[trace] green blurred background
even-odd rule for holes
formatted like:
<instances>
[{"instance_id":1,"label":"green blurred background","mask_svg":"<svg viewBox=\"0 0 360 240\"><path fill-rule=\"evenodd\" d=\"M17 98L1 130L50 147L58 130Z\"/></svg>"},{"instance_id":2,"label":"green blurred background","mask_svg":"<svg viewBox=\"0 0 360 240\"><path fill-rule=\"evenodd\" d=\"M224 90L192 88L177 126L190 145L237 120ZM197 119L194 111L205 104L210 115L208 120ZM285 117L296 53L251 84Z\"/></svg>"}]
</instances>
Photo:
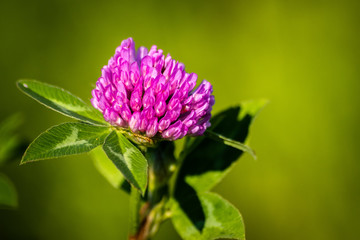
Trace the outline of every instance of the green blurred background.
<instances>
[{"instance_id":1,"label":"green blurred background","mask_svg":"<svg viewBox=\"0 0 360 240\"><path fill-rule=\"evenodd\" d=\"M26 119L20 133L30 141L48 127L69 120L42 106L21 93L15 88L15 81L20 78L32 78L61 86L88 101L91 97L90 93L105 64L123 39L132 36L138 46L155 44L186 64L187 70L198 73L200 79L205 78L213 83L216 99L215 112L248 99L267 98L271 102L261 113L252 128L251 145L257 152L258 160L254 161L248 155L242 158L231 173L213 190L224 196L240 210L245 220L248 240L360 239L360 163L357 154L360 136L359 119L360 36L359 27L359 1L320 1L316 0L294 1L279 0L247 1L128 1L12 0L0 2L0 64L1 84L0 91L0 120L15 112L22 112ZM17 211L0 210L0 239L126 239L128 226L128 196L123 192L113 189L95 169L88 155L83 155L19 166L16 161L2 169L13 181L19 193L19 207ZM170 223L166 222L155 239L180 239Z\"/></svg>"}]
</instances>

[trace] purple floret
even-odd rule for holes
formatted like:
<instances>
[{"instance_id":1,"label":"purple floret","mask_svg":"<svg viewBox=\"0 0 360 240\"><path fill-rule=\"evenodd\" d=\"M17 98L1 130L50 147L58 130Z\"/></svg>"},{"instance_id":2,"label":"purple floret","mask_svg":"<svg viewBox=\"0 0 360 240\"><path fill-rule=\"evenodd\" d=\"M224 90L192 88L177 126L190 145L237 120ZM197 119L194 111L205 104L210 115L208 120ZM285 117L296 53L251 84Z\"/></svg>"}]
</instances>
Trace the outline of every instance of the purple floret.
<instances>
[{"instance_id":1,"label":"purple floret","mask_svg":"<svg viewBox=\"0 0 360 240\"><path fill-rule=\"evenodd\" d=\"M179 139L187 135L192 136L201 136L210 125L211 111L215 101L212 92L212 85L204 79L196 89L194 89L198 76L194 73L186 73L184 64L173 60L169 54L165 57L162 50L153 45L149 51L144 47L140 47L136 52L134 40L130 38L123 41L109 61L107 65L102 68L102 74L96 83L96 87L92 92L92 105L103 113L104 119L112 125L130 129L133 133L139 133L151 138L155 136L168 140L174 140Z\"/></svg>"}]
</instances>

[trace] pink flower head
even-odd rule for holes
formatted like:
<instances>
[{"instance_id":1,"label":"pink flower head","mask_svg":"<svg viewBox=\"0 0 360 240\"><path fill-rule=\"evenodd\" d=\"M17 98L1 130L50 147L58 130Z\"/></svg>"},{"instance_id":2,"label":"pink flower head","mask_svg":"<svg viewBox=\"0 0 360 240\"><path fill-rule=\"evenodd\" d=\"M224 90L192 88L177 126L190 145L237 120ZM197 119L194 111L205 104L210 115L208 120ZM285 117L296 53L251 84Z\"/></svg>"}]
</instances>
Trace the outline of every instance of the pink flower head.
<instances>
[{"instance_id":1,"label":"pink flower head","mask_svg":"<svg viewBox=\"0 0 360 240\"><path fill-rule=\"evenodd\" d=\"M125 128L130 128L132 132L144 135L150 138L155 136L168 140L174 140L179 139L187 135L192 136L200 136L210 126L211 110L215 101L212 92L212 85L204 79L196 89L194 89L198 76L194 73L186 73L184 64L173 60L169 54L165 57L162 50L153 45L149 50L142 46L135 51L135 44L132 38L128 38L116 49L115 54L102 69L102 74L96 83L96 87L92 92L92 105L103 113L104 119L113 125Z\"/></svg>"}]
</instances>

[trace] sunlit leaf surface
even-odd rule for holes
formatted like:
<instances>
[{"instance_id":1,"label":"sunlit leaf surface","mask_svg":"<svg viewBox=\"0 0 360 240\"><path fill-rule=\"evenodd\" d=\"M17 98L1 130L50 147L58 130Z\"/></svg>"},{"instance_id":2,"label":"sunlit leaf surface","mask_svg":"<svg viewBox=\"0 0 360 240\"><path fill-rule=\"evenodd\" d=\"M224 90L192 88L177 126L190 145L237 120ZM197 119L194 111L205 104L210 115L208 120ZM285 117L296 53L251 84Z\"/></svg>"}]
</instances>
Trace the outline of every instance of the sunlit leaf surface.
<instances>
[{"instance_id":1,"label":"sunlit leaf surface","mask_svg":"<svg viewBox=\"0 0 360 240\"><path fill-rule=\"evenodd\" d=\"M61 88L48 84L33 80L21 80L17 82L18 88L26 94L40 103L44 105L49 108L61 113L69 117L73 118L90 123L95 124L105 124L104 120L100 112L93 107L87 104L82 100L69 92Z\"/></svg>"},{"instance_id":2,"label":"sunlit leaf surface","mask_svg":"<svg viewBox=\"0 0 360 240\"><path fill-rule=\"evenodd\" d=\"M123 174L126 179L144 195L146 189L147 183L148 163L144 156L137 147L136 147L125 137L121 133L117 133L113 130L106 139L103 148L105 152L108 157Z\"/></svg>"},{"instance_id":3,"label":"sunlit leaf surface","mask_svg":"<svg viewBox=\"0 0 360 240\"><path fill-rule=\"evenodd\" d=\"M91 125L83 123L65 123L52 127L43 133L36 139L32 142L26 151L21 162L22 164L25 163L45 159L71 155L87 152L104 143L105 138L109 132L109 128Z\"/></svg>"}]
</instances>

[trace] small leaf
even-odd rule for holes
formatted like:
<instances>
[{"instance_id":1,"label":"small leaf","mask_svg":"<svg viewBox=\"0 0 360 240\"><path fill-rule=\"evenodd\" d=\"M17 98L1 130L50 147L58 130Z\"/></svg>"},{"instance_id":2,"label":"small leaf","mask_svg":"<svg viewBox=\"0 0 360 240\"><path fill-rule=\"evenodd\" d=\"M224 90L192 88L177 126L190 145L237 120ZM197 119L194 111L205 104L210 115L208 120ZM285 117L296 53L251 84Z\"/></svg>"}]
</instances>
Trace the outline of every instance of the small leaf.
<instances>
[{"instance_id":1,"label":"small leaf","mask_svg":"<svg viewBox=\"0 0 360 240\"><path fill-rule=\"evenodd\" d=\"M243 221L241 215L235 207L217 194L207 192L198 194L199 199L205 216L202 230L199 230L198 226L189 218L188 214L183 212L183 208L179 205L181 204L175 200L173 201L171 206L172 214L172 221L175 228L182 238L186 240L199 240L224 239L245 239L245 233ZM193 207L193 203L191 198L188 198L188 200L182 203Z\"/></svg>"},{"instance_id":2,"label":"small leaf","mask_svg":"<svg viewBox=\"0 0 360 240\"><path fill-rule=\"evenodd\" d=\"M248 146L240 142L236 141L232 139L227 138L217 133L212 132L212 131L209 130L205 132L205 135L211 138L216 141L221 142L224 144L245 152L249 153L254 159L256 159L256 155L254 151Z\"/></svg>"},{"instance_id":3,"label":"small leaf","mask_svg":"<svg viewBox=\"0 0 360 240\"><path fill-rule=\"evenodd\" d=\"M34 99L40 103L51 109L63 114L69 117L77 119L86 122L98 125L104 125L105 122L100 112L93 107L87 105L84 101L65 90L61 88L48 84L33 80L21 80L17 82L18 88L26 94Z\"/></svg>"},{"instance_id":4,"label":"small leaf","mask_svg":"<svg viewBox=\"0 0 360 240\"><path fill-rule=\"evenodd\" d=\"M130 186L128 182L124 179L124 177L120 171L108 157L100 147L99 147L97 148L96 148L90 152L90 156L93 158L94 164L96 168L100 173L114 188L121 189L129 193L130 191Z\"/></svg>"},{"instance_id":5,"label":"small leaf","mask_svg":"<svg viewBox=\"0 0 360 240\"><path fill-rule=\"evenodd\" d=\"M148 165L147 160L137 147L136 147L125 137L121 134L113 130L106 139L104 144L103 149L108 157L123 174L126 179L144 195L146 188L147 183Z\"/></svg>"},{"instance_id":6,"label":"small leaf","mask_svg":"<svg viewBox=\"0 0 360 240\"><path fill-rule=\"evenodd\" d=\"M16 190L12 183L5 175L1 174L0 175L0 207L5 207L16 208L18 204L18 200Z\"/></svg>"},{"instance_id":7,"label":"small leaf","mask_svg":"<svg viewBox=\"0 0 360 240\"><path fill-rule=\"evenodd\" d=\"M88 152L94 148L102 144L110 130L108 127L103 127L91 125L83 123L65 123L52 127L40 135L30 145L26 151L20 164L44 159L60 157Z\"/></svg>"},{"instance_id":8,"label":"small leaf","mask_svg":"<svg viewBox=\"0 0 360 240\"><path fill-rule=\"evenodd\" d=\"M257 114L267 102L263 100L258 101L251 101L245 102L237 107L230 108L218 114L211 119L212 126L209 130L218 134L217 138L222 138L227 144L220 144L212 139L204 136L198 137L193 141L191 145L184 149L183 156L183 161L178 177L175 189L180 196L184 189L188 189L187 183L198 192L207 191L217 184L227 173L233 164L242 154L245 149L241 149L244 145L236 145L235 142L242 144L247 140L250 126ZM231 148L228 144L232 144ZM237 149L232 147L237 146Z\"/></svg>"}]
</instances>

